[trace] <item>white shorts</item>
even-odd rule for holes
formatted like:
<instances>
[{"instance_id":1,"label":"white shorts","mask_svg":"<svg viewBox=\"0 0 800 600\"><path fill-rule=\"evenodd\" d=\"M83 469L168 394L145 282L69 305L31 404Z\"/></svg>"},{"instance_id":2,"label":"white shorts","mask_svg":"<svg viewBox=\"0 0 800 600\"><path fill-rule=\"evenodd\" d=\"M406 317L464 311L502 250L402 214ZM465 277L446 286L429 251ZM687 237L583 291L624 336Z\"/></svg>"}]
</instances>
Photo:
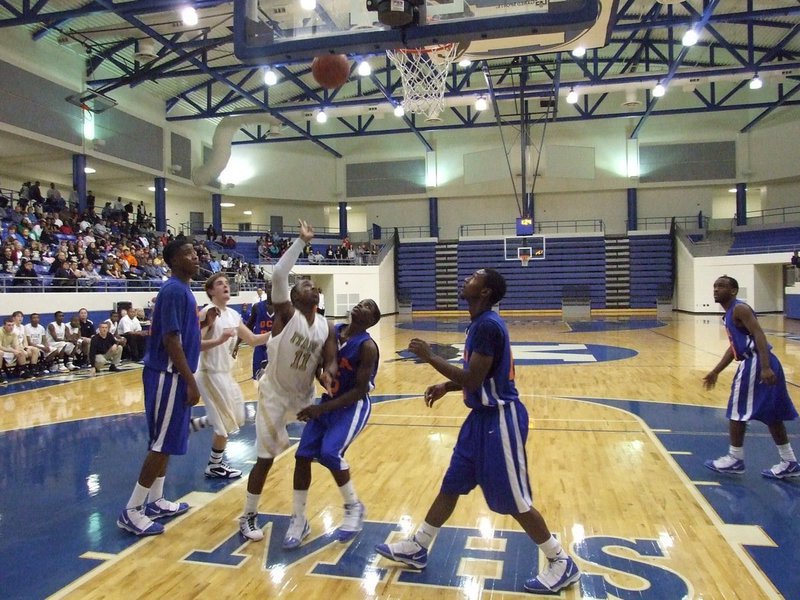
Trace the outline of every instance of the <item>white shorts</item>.
<instances>
[{"instance_id":1,"label":"white shorts","mask_svg":"<svg viewBox=\"0 0 800 600\"><path fill-rule=\"evenodd\" d=\"M245 421L245 408L243 395L239 386L229 372L212 372L200 370L196 373L195 377L201 396L204 401L209 422L213 427L215 434L226 437L238 431Z\"/></svg>"},{"instance_id":2,"label":"white shorts","mask_svg":"<svg viewBox=\"0 0 800 600\"><path fill-rule=\"evenodd\" d=\"M15 366L17 363L17 359L15 354L7 352L3 352L2 355L3 360L6 366Z\"/></svg>"},{"instance_id":3,"label":"white shorts","mask_svg":"<svg viewBox=\"0 0 800 600\"><path fill-rule=\"evenodd\" d=\"M51 348L59 352L63 349L65 353L69 355L74 351L75 347L72 343L64 341L55 341L50 344Z\"/></svg>"},{"instance_id":4,"label":"white shorts","mask_svg":"<svg viewBox=\"0 0 800 600\"><path fill-rule=\"evenodd\" d=\"M256 417L256 446L258 458L274 458L290 446L290 440L286 428L287 424L297 420L296 416L299 411L312 403L313 399L293 399L275 392L267 381L267 377L263 377L259 380L258 387L259 396Z\"/></svg>"}]
</instances>

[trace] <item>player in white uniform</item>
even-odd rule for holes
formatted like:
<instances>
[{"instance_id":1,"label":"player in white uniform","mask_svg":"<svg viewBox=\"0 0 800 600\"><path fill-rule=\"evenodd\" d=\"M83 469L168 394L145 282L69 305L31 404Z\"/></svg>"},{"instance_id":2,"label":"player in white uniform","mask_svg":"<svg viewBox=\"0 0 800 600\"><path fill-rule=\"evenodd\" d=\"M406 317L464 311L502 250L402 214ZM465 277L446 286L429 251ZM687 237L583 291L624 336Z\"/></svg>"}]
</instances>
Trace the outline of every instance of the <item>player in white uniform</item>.
<instances>
[{"instance_id":1,"label":"player in white uniform","mask_svg":"<svg viewBox=\"0 0 800 600\"><path fill-rule=\"evenodd\" d=\"M226 307L231 298L228 277L221 271L209 277L205 284L205 290L212 303L201 310L200 315L201 323L205 320L207 312L215 307L218 315L211 325L201 330L202 348L199 365L195 378L206 408L206 416L192 419L192 429L196 430L208 426L213 427L214 431L209 461L205 469L205 477L229 479L241 477L242 471L232 468L222 460L229 436L238 431L245 421L244 397L238 384L232 375L234 360L232 353L239 337L252 346L266 344L270 333L255 335L242 321L241 316L236 310ZM208 340L218 340L218 344L210 345Z\"/></svg>"},{"instance_id":2,"label":"player in white uniform","mask_svg":"<svg viewBox=\"0 0 800 600\"><path fill-rule=\"evenodd\" d=\"M39 313L32 313L30 316L30 322L24 326L25 333L28 339L29 343L40 351L42 358L42 362L45 367L51 369L50 372L56 372L57 369L50 365L57 354L57 350L47 345L46 335L47 335L45 328L40 323L40 317ZM67 371L66 367L62 367L63 371Z\"/></svg>"},{"instance_id":3,"label":"player in white uniform","mask_svg":"<svg viewBox=\"0 0 800 600\"><path fill-rule=\"evenodd\" d=\"M313 282L307 279L298 281L289 294L288 275L307 243L313 239L313 228L301 220L299 236L274 267L272 282L272 298L275 314L271 336L267 344L268 362L264 373L258 383L259 397L256 419L257 447L257 461L249 476L244 513L240 520L240 531L245 538L256 541L263 539L263 532L257 525L258 504L265 480L276 456L290 445L286 427L287 423L295 420L298 412L313 403L315 392L315 375L318 368L322 368L320 380L329 391L337 374L337 347L333 329L323 316L317 314L318 292Z\"/></svg>"}]
</instances>

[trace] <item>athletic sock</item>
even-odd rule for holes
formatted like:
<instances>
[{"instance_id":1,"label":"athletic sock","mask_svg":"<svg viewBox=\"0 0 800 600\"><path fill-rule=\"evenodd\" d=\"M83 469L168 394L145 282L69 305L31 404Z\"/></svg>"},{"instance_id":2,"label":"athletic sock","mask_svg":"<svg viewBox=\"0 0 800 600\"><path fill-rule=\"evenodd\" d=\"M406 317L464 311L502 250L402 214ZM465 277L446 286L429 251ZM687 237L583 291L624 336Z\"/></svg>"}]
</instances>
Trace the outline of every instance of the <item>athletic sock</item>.
<instances>
[{"instance_id":1,"label":"athletic sock","mask_svg":"<svg viewBox=\"0 0 800 600\"><path fill-rule=\"evenodd\" d=\"M440 529L431 525L424 521L419 528L414 536L414 540L421 546L427 550L433 542Z\"/></svg>"},{"instance_id":2,"label":"athletic sock","mask_svg":"<svg viewBox=\"0 0 800 600\"><path fill-rule=\"evenodd\" d=\"M307 500L308 490L299 490L295 489L293 492L293 515L305 517L305 511Z\"/></svg>"},{"instance_id":3,"label":"athletic sock","mask_svg":"<svg viewBox=\"0 0 800 600\"><path fill-rule=\"evenodd\" d=\"M342 496L345 505L354 504L358 502L358 497L353 485L352 479L345 484L339 487L339 490Z\"/></svg>"},{"instance_id":4,"label":"athletic sock","mask_svg":"<svg viewBox=\"0 0 800 600\"><path fill-rule=\"evenodd\" d=\"M560 543L552 534L549 539L543 543L537 545L549 560L565 559L567 556Z\"/></svg>"},{"instance_id":5,"label":"athletic sock","mask_svg":"<svg viewBox=\"0 0 800 600\"><path fill-rule=\"evenodd\" d=\"M732 445L729 448L729 455L738 460L744 460L744 452L743 447L736 447Z\"/></svg>"},{"instance_id":6,"label":"athletic sock","mask_svg":"<svg viewBox=\"0 0 800 600\"><path fill-rule=\"evenodd\" d=\"M218 450L212 447L209 459L209 464L220 464L222 461L224 450Z\"/></svg>"},{"instance_id":7,"label":"athletic sock","mask_svg":"<svg viewBox=\"0 0 800 600\"><path fill-rule=\"evenodd\" d=\"M148 497L149 502L154 502L158 500L164 496L163 489L164 489L165 477L157 477L151 487Z\"/></svg>"},{"instance_id":8,"label":"athletic sock","mask_svg":"<svg viewBox=\"0 0 800 600\"><path fill-rule=\"evenodd\" d=\"M150 488L146 488L142 486L137 482L135 486L132 494L126 506L126 509L137 508L143 505L147 499Z\"/></svg>"},{"instance_id":9,"label":"athletic sock","mask_svg":"<svg viewBox=\"0 0 800 600\"><path fill-rule=\"evenodd\" d=\"M254 514L258 512L258 506L260 498L260 494L254 494L247 492L246 495L246 501L244 511L245 514Z\"/></svg>"},{"instance_id":10,"label":"athletic sock","mask_svg":"<svg viewBox=\"0 0 800 600\"><path fill-rule=\"evenodd\" d=\"M791 462L796 462L796 458L790 443L785 443L787 444L777 446L778 451L780 457L782 461Z\"/></svg>"}]
</instances>

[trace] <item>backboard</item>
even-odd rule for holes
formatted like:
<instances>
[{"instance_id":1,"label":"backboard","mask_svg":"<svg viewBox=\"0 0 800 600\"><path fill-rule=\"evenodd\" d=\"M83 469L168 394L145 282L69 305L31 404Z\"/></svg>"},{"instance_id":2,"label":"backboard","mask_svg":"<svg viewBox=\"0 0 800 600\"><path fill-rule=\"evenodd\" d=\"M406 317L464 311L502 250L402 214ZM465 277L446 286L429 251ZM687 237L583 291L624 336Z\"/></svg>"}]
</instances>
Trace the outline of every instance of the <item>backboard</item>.
<instances>
[{"instance_id":1,"label":"backboard","mask_svg":"<svg viewBox=\"0 0 800 600\"><path fill-rule=\"evenodd\" d=\"M507 261L519 261L522 254L529 256L531 260L544 260L546 257L546 237L542 235L532 235L530 236L509 236L504 238L504 259Z\"/></svg>"},{"instance_id":2,"label":"backboard","mask_svg":"<svg viewBox=\"0 0 800 600\"><path fill-rule=\"evenodd\" d=\"M516 3L505 0L317 0L314 9L302 9L299 0L234 0L234 35L236 56L244 62L273 65L307 61L315 56L328 53L362 56L381 54L388 49L413 48L446 43L459 43L460 54L474 59L547 51L568 50L579 45L589 48L606 45L611 20L616 13L617 0L600 1L596 0L524 0Z\"/></svg>"}]
</instances>

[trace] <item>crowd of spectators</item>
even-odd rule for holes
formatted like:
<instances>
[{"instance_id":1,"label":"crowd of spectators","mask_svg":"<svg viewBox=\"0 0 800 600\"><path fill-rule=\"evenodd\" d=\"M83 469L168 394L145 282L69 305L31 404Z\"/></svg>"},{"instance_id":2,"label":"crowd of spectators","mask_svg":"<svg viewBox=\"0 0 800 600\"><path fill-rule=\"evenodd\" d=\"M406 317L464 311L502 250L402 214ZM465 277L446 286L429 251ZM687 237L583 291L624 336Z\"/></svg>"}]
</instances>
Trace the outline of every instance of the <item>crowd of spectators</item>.
<instances>
[{"instance_id":1,"label":"crowd of spectators","mask_svg":"<svg viewBox=\"0 0 800 600\"><path fill-rule=\"evenodd\" d=\"M126 280L131 281L162 281L168 277L169 271L162 257L163 247L174 238L172 232L156 232L152 215L148 214L142 202L136 208L131 201L125 202L119 197L113 202L106 202L98 214L95 209L95 198L90 190L87 195L87 209L82 213L78 211L77 196L74 192L66 199L52 182L44 197L38 181L33 184L24 183L15 202L7 194L0 197L0 278L10 280L10 291L49 290L73 290L90 288L100 281ZM194 240L202 268L198 276L202 281L214 272L225 270L233 281L264 281L264 273L239 259L232 259L224 254L217 259L200 241Z\"/></svg>"},{"instance_id":2,"label":"crowd of spectators","mask_svg":"<svg viewBox=\"0 0 800 600\"><path fill-rule=\"evenodd\" d=\"M365 264L367 256L376 256L380 251L376 244L361 244L353 245L347 236L337 245L329 244L323 253L320 248L307 244L300 258L306 260L312 264L322 264L326 262L347 262L355 264ZM265 262L276 262L288 248L291 243L290 239L268 233L257 239L257 248L260 259Z\"/></svg>"}]
</instances>

